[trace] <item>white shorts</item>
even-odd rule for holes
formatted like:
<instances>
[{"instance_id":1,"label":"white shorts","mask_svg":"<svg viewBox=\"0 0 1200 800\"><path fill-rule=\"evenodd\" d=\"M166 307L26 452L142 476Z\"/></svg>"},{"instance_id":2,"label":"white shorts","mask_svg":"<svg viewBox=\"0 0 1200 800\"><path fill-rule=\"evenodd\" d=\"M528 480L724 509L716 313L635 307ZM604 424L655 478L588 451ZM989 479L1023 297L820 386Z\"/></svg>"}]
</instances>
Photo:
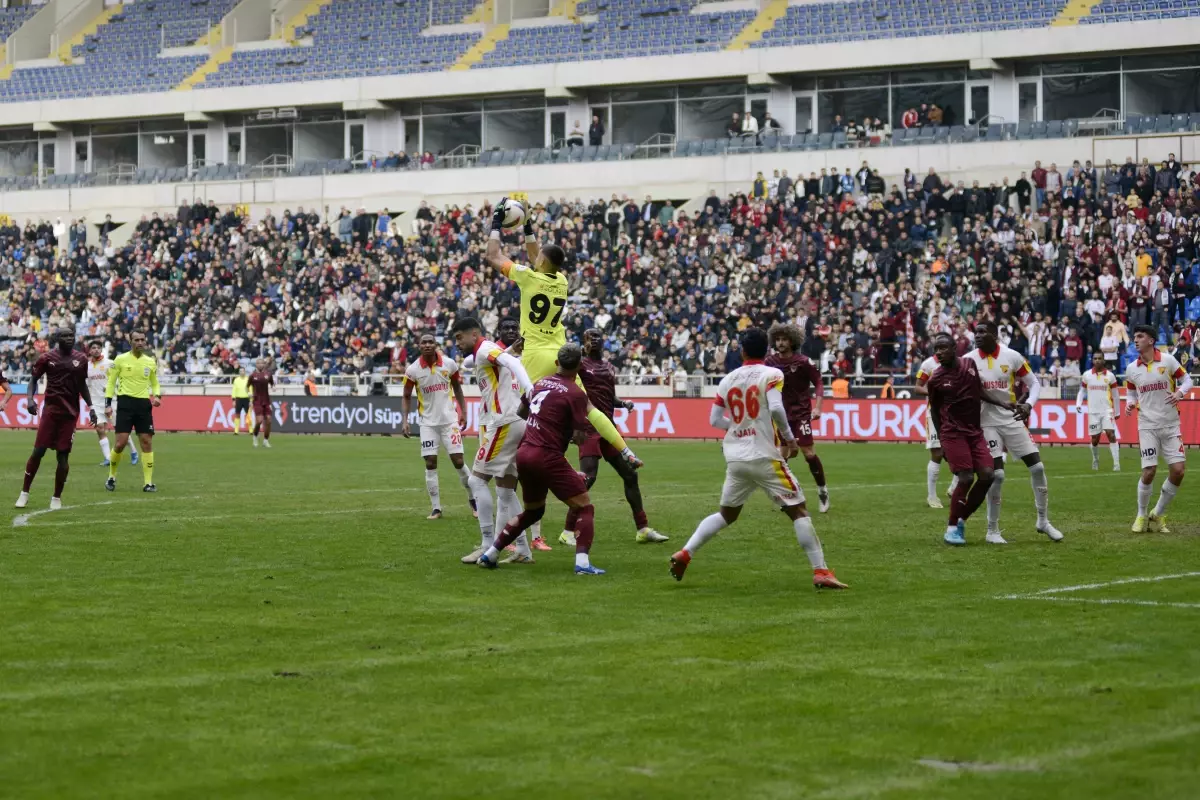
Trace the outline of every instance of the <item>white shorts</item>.
<instances>
[{"instance_id":1,"label":"white shorts","mask_svg":"<svg viewBox=\"0 0 1200 800\"><path fill-rule=\"evenodd\" d=\"M1117 431L1113 415L1110 411L1102 414L1088 414L1088 432L1090 436L1095 436L1100 435L1102 431L1112 431L1115 435Z\"/></svg>"},{"instance_id":2,"label":"white shorts","mask_svg":"<svg viewBox=\"0 0 1200 800\"><path fill-rule=\"evenodd\" d=\"M931 416L926 414L925 425L927 434L926 441L926 450L940 449L941 445L939 436Z\"/></svg>"},{"instance_id":3,"label":"white shorts","mask_svg":"<svg viewBox=\"0 0 1200 800\"><path fill-rule=\"evenodd\" d=\"M432 426L420 425L421 456L436 456L440 447L451 455L464 453L463 438L457 423L452 424Z\"/></svg>"},{"instance_id":4,"label":"white shorts","mask_svg":"<svg viewBox=\"0 0 1200 800\"><path fill-rule=\"evenodd\" d=\"M993 458L999 458L1007 451L1010 457L1021 459L1029 455L1039 453L1038 448L1031 438L1028 428L1020 421L1013 419L995 427L984 427L984 433L990 453Z\"/></svg>"},{"instance_id":5,"label":"white shorts","mask_svg":"<svg viewBox=\"0 0 1200 800\"><path fill-rule=\"evenodd\" d=\"M800 505L805 502L804 494L785 461L768 459L759 459L751 461L728 462L720 503L721 507L742 507L756 489L762 489L773 502L780 507Z\"/></svg>"},{"instance_id":6,"label":"white shorts","mask_svg":"<svg viewBox=\"0 0 1200 800\"><path fill-rule=\"evenodd\" d=\"M489 426L480 433L480 444L472 469L475 472L492 477L517 476L516 455L524 434L526 424L524 420L517 420L513 422L497 426Z\"/></svg>"},{"instance_id":7,"label":"white shorts","mask_svg":"<svg viewBox=\"0 0 1200 800\"><path fill-rule=\"evenodd\" d=\"M95 407L97 418L98 426L104 426L109 428L113 428L116 411L115 403L112 407L107 409L102 405Z\"/></svg>"},{"instance_id":8,"label":"white shorts","mask_svg":"<svg viewBox=\"0 0 1200 800\"><path fill-rule=\"evenodd\" d=\"M1160 457L1169 465L1186 461L1186 454L1180 428L1177 426L1172 428L1160 429L1139 429L1139 444L1141 455L1141 464L1143 468L1157 466Z\"/></svg>"}]
</instances>

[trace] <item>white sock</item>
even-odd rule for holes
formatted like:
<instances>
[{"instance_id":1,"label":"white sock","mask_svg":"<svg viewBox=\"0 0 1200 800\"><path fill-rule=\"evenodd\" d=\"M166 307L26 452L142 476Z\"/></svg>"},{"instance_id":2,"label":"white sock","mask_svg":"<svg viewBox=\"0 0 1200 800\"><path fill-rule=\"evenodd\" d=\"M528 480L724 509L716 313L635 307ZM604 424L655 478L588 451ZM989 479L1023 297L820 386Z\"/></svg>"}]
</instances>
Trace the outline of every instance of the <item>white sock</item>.
<instances>
[{"instance_id":1,"label":"white sock","mask_svg":"<svg viewBox=\"0 0 1200 800\"><path fill-rule=\"evenodd\" d=\"M1152 484L1143 483L1139 478L1137 494L1138 510L1138 516L1144 517L1148 515L1149 504L1152 494Z\"/></svg>"},{"instance_id":2,"label":"white sock","mask_svg":"<svg viewBox=\"0 0 1200 800\"><path fill-rule=\"evenodd\" d=\"M465 466L455 468L459 481L463 488L468 490L470 494L470 489L469 484L470 474Z\"/></svg>"},{"instance_id":3,"label":"white sock","mask_svg":"<svg viewBox=\"0 0 1200 800\"><path fill-rule=\"evenodd\" d=\"M1090 448L1093 463L1098 463L1098 459L1099 447L1096 445L1091 445Z\"/></svg>"},{"instance_id":4,"label":"white sock","mask_svg":"<svg viewBox=\"0 0 1200 800\"><path fill-rule=\"evenodd\" d=\"M1114 465L1118 465L1120 460L1119 451L1119 444L1116 442L1110 442L1109 447L1112 458Z\"/></svg>"},{"instance_id":5,"label":"white sock","mask_svg":"<svg viewBox=\"0 0 1200 800\"><path fill-rule=\"evenodd\" d=\"M440 510L440 495L439 478L437 470L426 469L425 474L425 481L427 490L433 510Z\"/></svg>"},{"instance_id":6,"label":"white sock","mask_svg":"<svg viewBox=\"0 0 1200 800\"><path fill-rule=\"evenodd\" d=\"M516 490L497 486L497 513L496 530L502 530L507 523L522 513L523 508L517 496ZM519 554L528 556L532 555L527 531L523 531L514 542L516 550Z\"/></svg>"},{"instance_id":7,"label":"white sock","mask_svg":"<svg viewBox=\"0 0 1200 800\"><path fill-rule=\"evenodd\" d=\"M128 449L131 455L136 454L137 452L133 437L128 440Z\"/></svg>"},{"instance_id":8,"label":"white sock","mask_svg":"<svg viewBox=\"0 0 1200 800\"><path fill-rule=\"evenodd\" d=\"M576 566L585 568L590 566L590 559L588 553L575 553L575 560Z\"/></svg>"},{"instance_id":9,"label":"white sock","mask_svg":"<svg viewBox=\"0 0 1200 800\"><path fill-rule=\"evenodd\" d=\"M928 461L926 466L927 470L927 497L935 497L937 493L937 482L940 475L941 467L941 462Z\"/></svg>"},{"instance_id":10,"label":"white sock","mask_svg":"<svg viewBox=\"0 0 1200 800\"><path fill-rule=\"evenodd\" d=\"M1153 512L1155 516L1163 516L1177 493L1179 487L1172 483L1168 478L1162 485L1159 499Z\"/></svg>"},{"instance_id":11,"label":"white sock","mask_svg":"<svg viewBox=\"0 0 1200 800\"><path fill-rule=\"evenodd\" d=\"M1002 486L1005 479L1005 469L994 470L994 479L987 496L987 532L999 532L999 522L1001 506Z\"/></svg>"},{"instance_id":12,"label":"white sock","mask_svg":"<svg viewBox=\"0 0 1200 800\"><path fill-rule=\"evenodd\" d=\"M959 478L956 473L952 473L952 480L949 487L948 491L951 495L954 492L959 484Z\"/></svg>"},{"instance_id":13,"label":"white sock","mask_svg":"<svg viewBox=\"0 0 1200 800\"><path fill-rule=\"evenodd\" d=\"M794 528L797 540L805 552L813 569L827 569L821 544L815 533L811 518L802 516L794 521Z\"/></svg>"},{"instance_id":14,"label":"white sock","mask_svg":"<svg viewBox=\"0 0 1200 800\"><path fill-rule=\"evenodd\" d=\"M488 481L471 474L469 478L469 485L476 503L479 524L481 532L481 547L488 548L494 540L494 505Z\"/></svg>"},{"instance_id":15,"label":"white sock","mask_svg":"<svg viewBox=\"0 0 1200 800\"><path fill-rule=\"evenodd\" d=\"M1030 476L1039 525L1048 522L1048 483L1043 462L1039 462L1030 468Z\"/></svg>"},{"instance_id":16,"label":"white sock","mask_svg":"<svg viewBox=\"0 0 1200 800\"><path fill-rule=\"evenodd\" d=\"M107 437L99 439L99 444L104 460L109 462L111 453L111 444L108 438Z\"/></svg>"},{"instance_id":17,"label":"white sock","mask_svg":"<svg viewBox=\"0 0 1200 800\"><path fill-rule=\"evenodd\" d=\"M541 521L537 521L530 529L530 534L533 539L537 539L542 538L541 525Z\"/></svg>"},{"instance_id":18,"label":"white sock","mask_svg":"<svg viewBox=\"0 0 1200 800\"><path fill-rule=\"evenodd\" d=\"M725 519L720 513L715 513L702 520L699 524L684 548L688 553L693 555L721 530L727 526Z\"/></svg>"}]
</instances>

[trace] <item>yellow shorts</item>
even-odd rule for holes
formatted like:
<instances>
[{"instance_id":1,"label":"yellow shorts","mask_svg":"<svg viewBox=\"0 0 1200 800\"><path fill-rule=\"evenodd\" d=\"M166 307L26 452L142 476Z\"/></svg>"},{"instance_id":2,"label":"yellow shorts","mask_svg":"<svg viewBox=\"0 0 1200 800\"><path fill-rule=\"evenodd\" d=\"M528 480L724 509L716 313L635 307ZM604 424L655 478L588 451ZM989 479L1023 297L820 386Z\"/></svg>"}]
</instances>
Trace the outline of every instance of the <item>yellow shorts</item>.
<instances>
[{"instance_id":1,"label":"yellow shorts","mask_svg":"<svg viewBox=\"0 0 1200 800\"><path fill-rule=\"evenodd\" d=\"M558 349L552 349L528 350L524 351L520 359L532 384L539 380L554 374L558 371L556 365ZM577 374L576 381L577 385L582 389L583 383Z\"/></svg>"}]
</instances>

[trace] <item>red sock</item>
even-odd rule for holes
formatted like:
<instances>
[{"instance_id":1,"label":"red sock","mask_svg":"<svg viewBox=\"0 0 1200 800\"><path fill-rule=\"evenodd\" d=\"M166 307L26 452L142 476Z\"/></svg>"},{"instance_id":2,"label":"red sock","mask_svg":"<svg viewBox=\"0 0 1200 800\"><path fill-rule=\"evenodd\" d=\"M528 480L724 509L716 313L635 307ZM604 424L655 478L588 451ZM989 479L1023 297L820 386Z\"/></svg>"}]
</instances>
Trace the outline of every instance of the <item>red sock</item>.
<instances>
[{"instance_id":1,"label":"red sock","mask_svg":"<svg viewBox=\"0 0 1200 800\"><path fill-rule=\"evenodd\" d=\"M27 461L25 471L22 491L26 493L30 491L31 486L40 466L41 460L30 457Z\"/></svg>"},{"instance_id":2,"label":"red sock","mask_svg":"<svg viewBox=\"0 0 1200 800\"><path fill-rule=\"evenodd\" d=\"M565 523L564 530L571 531L577 530L579 511L574 508L570 508L567 515Z\"/></svg>"},{"instance_id":3,"label":"red sock","mask_svg":"<svg viewBox=\"0 0 1200 800\"><path fill-rule=\"evenodd\" d=\"M822 463L819 456L814 455L811 459L806 459L810 471L814 478L817 486L822 488L826 486L826 480Z\"/></svg>"},{"instance_id":4,"label":"red sock","mask_svg":"<svg viewBox=\"0 0 1200 800\"><path fill-rule=\"evenodd\" d=\"M965 481L960 481L956 486L953 492L950 500L949 525L954 526L961 520L967 519L969 515L965 513L969 488Z\"/></svg>"},{"instance_id":5,"label":"red sock","mask_svg":"<svg viewBox=\"0 0 1200 800\"><path fill-rule=\"evenodd\" d=\"M646 512L642 509L638 509L633 513L633 517L636 529L640 531L642 529L648 527L648 518Z\"/></svg>"},{"instance_id":6,"label":"red sock","mask_svg":"<svg viewBox=\"0 0 1200 800\"><path fill-rule=\"evenodd\" d=\"M576 553L588 554L594 538L594 506L589 505L579 509L576 533Z\"/></svg>"},{"instance_id":7,"label":"red sock","mask_svg":"<svg viewBox=\"0 0 1200 800\"><path fill-rule=\"evenodd\" d=\"M53 497L61 499L62 492L68 477L69 469L69 465L65 463L60 463L56 465Z\"/></svg>"}]
</instances>

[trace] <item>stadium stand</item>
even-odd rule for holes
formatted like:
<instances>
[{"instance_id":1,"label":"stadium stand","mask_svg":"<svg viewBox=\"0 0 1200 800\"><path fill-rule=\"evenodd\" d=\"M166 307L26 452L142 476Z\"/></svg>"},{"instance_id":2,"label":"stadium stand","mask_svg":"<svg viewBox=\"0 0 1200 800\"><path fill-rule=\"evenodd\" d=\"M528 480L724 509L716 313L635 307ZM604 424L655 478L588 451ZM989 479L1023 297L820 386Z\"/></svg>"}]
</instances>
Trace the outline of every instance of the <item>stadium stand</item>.
<instances>
[{"instance_id":1,"label":"stadium stand","mask_svg":"<svg viewBox=\"0 0 1200 800\"><path fill-rule=\"evenodd\" d=\"M443 71L452 65L479 37L480 33L422 34L430 19L428 5L421 3L398 3L387 0L339 0L323 7L298 34L311 38L311 46L235 52L232 59L202 83L201 88L281 83L297 81ZM458 22L474 7L475 3L462 0L435 3L435 24Z\"/></svg>"},{"instance_id":2,"label":"stadium stand","mask_svg":"<svg viewBox=\"0 0 1200 800\"><path fill-rule=\"evenodd\" d=\"M668 200L640 205L629 198L583 202L549 198L533 207L541 235L562 245L568 254L572 331L596 325L609 333L609 356L628 380L652 382L711 379L736 365L736 332L752 322L795 320L809 334L805 349L829 373L903 373L920 361L928 332L947 329L965 342L968 323L984 317L999 321L1004 341L1024 354L1049 379L1069 381L1091 350L1105 348L1129 358L1128 329L1144 321L1159 327L1161 340L1191 357L1200 317L1200 185L1193 170L1179 163L1130 162L1104 171L1076 163L1062 173L1039 164L1012 183L950 186L932 171L888 188L870 168L855 175L771 176L728 198L708 197L694 214L680 213ZM0 282L9 310L0 322L0 370L23 375L53 327L74 324L80 337L103 336L122 349L133 326L148 327L173 374L228 375L240 362L267 354L289 372L340 375L400 372L421 333L432 329L454 353L447 331L457 315L479 314L491 330L516 308L515 288L482 265L480 244L488 208L420 209L410 231L389 215L342 210L327 219L299 207L252 223L233 209L198 203L144 218L128 243L119 247L98 238L105 228L73 219L0 227Z\"/></svg>"},{"instance_id":3,"label":"stadium stand","mask_svg":"<svg viewBox=\"0 0 1200 800\"><path fill-rule=\"evenodd\" d=\"M7 81L0 81L0 101L10 102L110 95L170 90L207 59L202 55L167 56L162 49L193 45L235 5L236 0L208 0L199 3L192 0L144 0L126 6L71 50L71 56L83 63L17 68Z\"/></svg>"},{"instance_id":4,"label":"stadium stand","mask_svg":"<svg viewBox=\"0 0 1200 800\"><path fill-rule=\"evenodd\" d=\"M16 31L23 22L39 10L37 6L15 6L11 7L0 8L0 41L5 40Z\"/></svg>"}]
</instances>

